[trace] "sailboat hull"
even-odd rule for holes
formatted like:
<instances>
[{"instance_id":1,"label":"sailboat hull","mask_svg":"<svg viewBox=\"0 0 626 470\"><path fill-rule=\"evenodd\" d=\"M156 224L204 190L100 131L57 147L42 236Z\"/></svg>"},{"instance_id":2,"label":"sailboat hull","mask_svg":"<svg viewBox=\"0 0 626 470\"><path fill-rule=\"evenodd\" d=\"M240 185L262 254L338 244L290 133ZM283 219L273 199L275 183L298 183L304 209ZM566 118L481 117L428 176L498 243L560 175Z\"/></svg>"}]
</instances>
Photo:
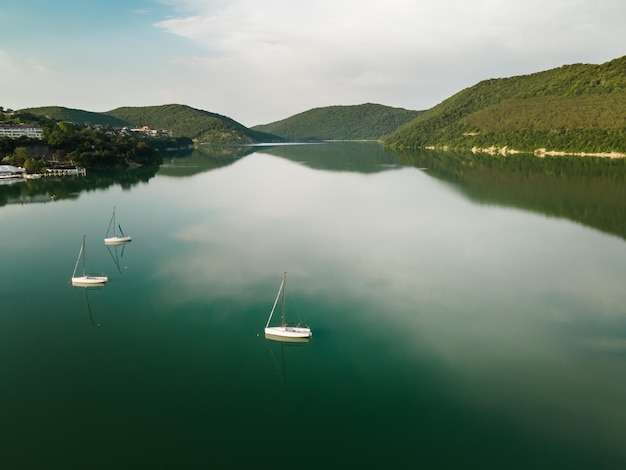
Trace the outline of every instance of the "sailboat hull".
<instances>
[{"instance_id":1,"label":"sailboat hull","mask_svg":"<svg viewBox=\"0 0 626 470\"><path fill-rule=\"evenodd\" d=\"M73 286L100 286L105 284L109 281L107 276L102 276L84 275L86 276L72 277L71 280Z\"/></svg>"},{"instance_id":2,"label":"sailboat hull","mask_svg":"<svg viewBox=\"0 0 626 470\"><path fill-rule=\"evenodd\" d=\"M311 329L306 327L286 326L282 326L278 327L266 327L264 331L265 331L266 336L273 336L285 338L310 338L312 335Z\"/></svg>"},{"instance_id":3,"label":"sailboat hull","mask_svg":"<svg viewBox=\"0 0 626 470\"><path fill-rule=\"evenodd\" d=\"M107 245L117 245L130 242L133 240L130 236L115 236L113 237L105 238L103 242Z\"/></svg>"},{"instance_id":4,"label":"sailboat hull","mask_svg":"<svg viewBox=\"0 0 626 470\"><path fill-rule=\"evenodd\" d=\"M281 342L296 343L307 343L310 341L310 337L293 337L277 336L270 334L265 333L265 337L268 341L269 340Z\"/></svg>"}]
</instances>

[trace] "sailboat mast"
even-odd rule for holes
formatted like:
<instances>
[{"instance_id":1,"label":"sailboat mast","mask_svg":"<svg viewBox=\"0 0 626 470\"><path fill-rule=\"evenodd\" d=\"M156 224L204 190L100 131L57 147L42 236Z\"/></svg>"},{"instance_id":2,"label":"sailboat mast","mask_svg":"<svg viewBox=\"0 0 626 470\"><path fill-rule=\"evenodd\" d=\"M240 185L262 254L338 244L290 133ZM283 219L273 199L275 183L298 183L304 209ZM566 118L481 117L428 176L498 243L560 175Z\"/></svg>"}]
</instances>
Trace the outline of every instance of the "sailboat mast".
<instances>
[{"instance_id":1,"label":"sailboat mast","mask_svg":"<svg viewBox=\"0 0 626 470\"><path fill-rule=\"evenodd\" d=\"M116 232L115 215L115 206L114 208L112 217L112 221L111 222L113 226L113 236L115 237L117 236Z\"/></svg>"},{"instance_id":2,"label":"sailboat mast","mask_svg":"<svg viewBox=\"0 0 626 470\"><path fill-rule=\"evenodd\" d=\"M275 301L271 310L266 326L266 328L269 327L273 314L277 305L282 292L285 280L284 278L283 278L276 296Z\"/></svg>"},{"instance_id":3,"label":"sailboat mast","mask_svg":"<svg viewBox=\"0 0 626 470\"><path fill-rule=\"evenodd\" d=\"M83 244L81 250L82 250L83 266L83 276L87 275L86 274L86 264L85 257L86 259L85 248L85 240L86 236L84 234L83 239Z\"/></svg>"},{"instance_id":4,"label":"sailboat mast","mask_svg":"<svg viewBox=\"0 0 626 470\"><path fill-rule=\"evenodd\" d=\"M79 254L77 258L72 276L73 277L77 276L76 275L76 271L81 260L82 255L83 251L83 245L81 245L81 247L79 251Z\"/></svg>"},{"instance_id":5,"label":"sailboat mast","mask_svg":"<svg viewBox=\"0 0 626 470\"><path fill-rule=\"evenodd\" d=\"M286 272L284 272L283 279L282 293L282 297L281 308L282 306L281 315L281 326L285 326L285 298L286 276Z\"/></svg>"}]
</instances>

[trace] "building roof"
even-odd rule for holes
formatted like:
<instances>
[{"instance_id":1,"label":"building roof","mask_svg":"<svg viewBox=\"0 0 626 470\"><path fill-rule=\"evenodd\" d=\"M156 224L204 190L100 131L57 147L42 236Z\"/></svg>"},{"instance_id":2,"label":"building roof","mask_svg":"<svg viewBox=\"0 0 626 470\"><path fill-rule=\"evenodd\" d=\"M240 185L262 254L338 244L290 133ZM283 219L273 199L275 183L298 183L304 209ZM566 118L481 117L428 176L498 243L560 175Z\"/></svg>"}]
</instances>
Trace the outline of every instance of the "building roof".
<instances>
[{"instance_id":1,"label":"building roof","mask_svg":"<svg viewBox=\"0 0 626 470\"><path fill-rule=\"evenodd\" d=\"M21 173L25 172L24 168L18 167L16 167L12 165L0 165L0 174L6 174Z\"/></svg>"}]
</instances>

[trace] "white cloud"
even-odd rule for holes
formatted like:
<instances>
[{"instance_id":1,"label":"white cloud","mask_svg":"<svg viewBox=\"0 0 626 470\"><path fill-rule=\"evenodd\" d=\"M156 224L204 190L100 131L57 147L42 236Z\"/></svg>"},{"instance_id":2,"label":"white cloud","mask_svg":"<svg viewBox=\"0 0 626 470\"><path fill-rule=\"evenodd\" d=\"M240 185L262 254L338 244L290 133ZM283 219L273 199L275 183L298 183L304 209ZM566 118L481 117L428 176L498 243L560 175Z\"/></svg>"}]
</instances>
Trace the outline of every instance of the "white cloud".
<instances>
[{"instance_id":1,"label":"white cloud","mask_svg":"<svg viewBox=\"0 0 626 470\"><path fill-rule=\"evenodd\" d=\"M6 77L6 75L16 76L20 76L24 79L36 79L40 78L44 75L50 73L49 67L43 63L32 57L15 57L0 48L0 73Z\"/></svg>"},{"instance_id":2,"label":"white cloud","mask_svg":"<svg viewBox=\"0 0 626 470\"><path fill-rule=\"evenodd\" d=\"M224 107L241 108L234 117L254 114L242 108L262 105L269 119L246 123L253 124L283 118L311 107L335 104L355 104L369 101L415 109L429 108L454 93L483 79L529 73L573 62L584 62L599 56L601 62L620 56L619 45L626 37L620 28L605 28L605 24L616 25L615 12L624 12L625 6L610 0L598 3L532 0L517 1L491 0L472 2L461 0L441 0L432 2L355 0L310 2L233 0L228 2L192 0L177 1L168 2L181 15L159 22L156 26L170 33L189 39L206 51L205 57L181 57L178 62L189 65L212 85L237 93L240 99L223 103ZM270 108L276 109L273 117Z\"/></svg>"},{"instance_id":3,"label":"white cloud","mask_svg":"<svg viewBox=\"0 0 626 470\"><path fill-rule=\"evenodd\" d=\"M626 4L618 0L550 0L479 0L471 3L465 0L387 0L320 0L313 2L283 0L158 0L164 8L152 10L149 18L162 15L150 33L141 28L128 28L103 40L100 36L77 37L63 31L45 30L40 33L55 38L48 48L45 35L28 45L22 42L2 46L15 57L0 56L5 81L22 103L28 99L31 105L58 104L101 112L122 105L137 106L177 102L223 114L249 126L279 120L314 107L372 102L412 109L425 109L484 79L531 73L575 62L599 63L625 55L626 31L620 23L626 14ZM46 89L36 90L32 86L45 73ZM148 15L135 14L139 27ZM33 57L33 63L19 57ZM132 11L142 12L140 5Z\"/></svg>"}]
</instances>

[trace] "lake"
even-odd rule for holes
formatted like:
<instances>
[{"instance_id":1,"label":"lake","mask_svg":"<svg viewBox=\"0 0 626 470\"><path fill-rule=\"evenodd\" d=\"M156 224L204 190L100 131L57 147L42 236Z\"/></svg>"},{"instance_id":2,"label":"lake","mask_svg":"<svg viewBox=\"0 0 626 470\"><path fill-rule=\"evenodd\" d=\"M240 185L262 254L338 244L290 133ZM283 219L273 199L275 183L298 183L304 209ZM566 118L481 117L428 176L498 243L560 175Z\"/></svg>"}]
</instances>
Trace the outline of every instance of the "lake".
<instances>
[{"instance_id":1,"label":"lake","mask_svg":"<svg viewBox=\"0 0 626 470\"><path fill-rule=\"evenodd\" d=\"M624 468L626 461L626 211L625 162L525 156L495 157L433 152L391 153L372 142L223 148L202 147L182 155L168 155L162 167L88 173L86 177L47 178L0 186L0 237L2 241L0 339L2 366L1 441L3 468L569 468ZM288 272L286 315L311 326L313 337L303 344L267 340L263 332L284 272ZM84 234L87 271L106 273L110 282L100 289L72 288L70 281ZM133 242L107 247L103 242L114 206L118 223Z\"/></svg>"}]
</instances>

